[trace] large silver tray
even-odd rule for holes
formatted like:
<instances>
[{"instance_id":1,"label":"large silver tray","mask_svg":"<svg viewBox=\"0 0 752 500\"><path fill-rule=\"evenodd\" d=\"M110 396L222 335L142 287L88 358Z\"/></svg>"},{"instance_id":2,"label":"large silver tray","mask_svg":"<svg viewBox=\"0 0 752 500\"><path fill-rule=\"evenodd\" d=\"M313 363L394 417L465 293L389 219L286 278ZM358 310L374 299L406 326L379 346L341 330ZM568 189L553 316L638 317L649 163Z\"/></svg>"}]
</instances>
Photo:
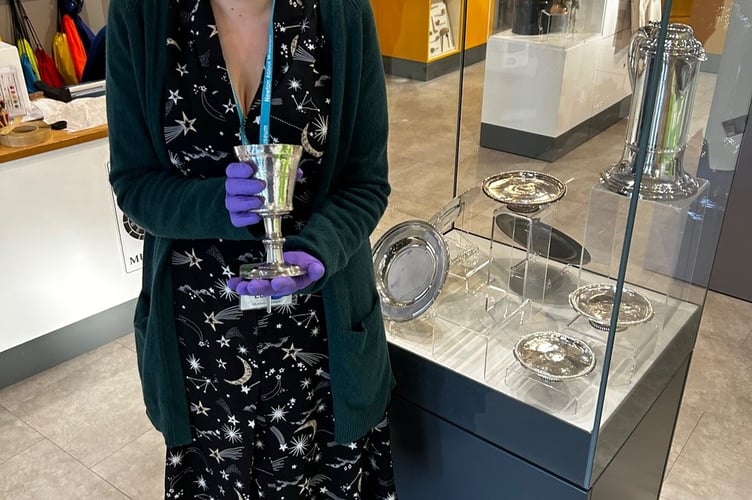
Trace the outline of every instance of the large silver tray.
<instances>
[{"instance_id":1,"label":"large silver tray","mask_svg":"<svg viewBox=\"0 0 752 500\"><path fill-rule=\"evenodd\" d=\"M544 380L552 382L560 382L579 378L585 376L595 368L596 360L593 350L587 343L574 337L553 331L542 331L529 334L520 338L515 345L513 351L514 356L521 365L531 371Z\"/></svg>"},{"instance_id":2,"label":"large silver tray","mask_svg":"<svg viewBox=\"0 0 752 500\"><path fill-rule=\"evenodd\" d=\"M411 220L397 224L386 232L375 244L372 255L377 288L380 296L382 312L387 319L400 322L414 319L426 311L437 298L446 279L449 263L447 246L442 235L429 223L421 220Z\"/></svg>"},{"instance_id":3,"label":"large silver tray","mask_svg":"<svg viewBox=\"0 0 752 500\"><path fill-rule=\"evenodd\" d=\"M578 288L569 294L569 302L575 311L589 319L590 323L594 328L607 331L610 326L614 300L615 284L589 284ZM644 323L652 319L655 310L648 298L636 291L625 286L623 289L616 329L622 330L627 327Z\"/></svg>"},{"instance_id":4,"label":"large silver tray","mask_svg":"<svg viewBox=\"0 0 752 500\"><path fill-rule=\"evenodd\" d=\"M566 184L557 178L550 175L534 171L519 170L498 173L486 178L482 184L482 189L487 196L506 205L509 210L525 213L531 213L537 211L541 206L555 202L564 196L566 192Z\"/></svg>"}]
</instances>

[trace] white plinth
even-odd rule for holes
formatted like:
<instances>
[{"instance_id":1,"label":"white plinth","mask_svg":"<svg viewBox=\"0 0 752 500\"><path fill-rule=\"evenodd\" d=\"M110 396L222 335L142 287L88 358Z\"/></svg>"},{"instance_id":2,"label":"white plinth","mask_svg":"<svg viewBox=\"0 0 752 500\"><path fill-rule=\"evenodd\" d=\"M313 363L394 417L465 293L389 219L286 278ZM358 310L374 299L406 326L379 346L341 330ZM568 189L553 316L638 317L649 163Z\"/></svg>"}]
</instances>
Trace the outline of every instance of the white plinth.
<instances>
[{"instance_id":1,"label":"white plinth","mask_svg":"<svg viewBox=\"0 0 752 500\"><path fill-rule=\"evenodd\" d=\"M491 36L487 45L482 114L482 123L489 125L556 138L629 96L631 92L627 70L627 52L623 42L624 32L605 36L598 33L580 33L572 35L522 36L506 31Z\"/></svg>"}]
</instances>

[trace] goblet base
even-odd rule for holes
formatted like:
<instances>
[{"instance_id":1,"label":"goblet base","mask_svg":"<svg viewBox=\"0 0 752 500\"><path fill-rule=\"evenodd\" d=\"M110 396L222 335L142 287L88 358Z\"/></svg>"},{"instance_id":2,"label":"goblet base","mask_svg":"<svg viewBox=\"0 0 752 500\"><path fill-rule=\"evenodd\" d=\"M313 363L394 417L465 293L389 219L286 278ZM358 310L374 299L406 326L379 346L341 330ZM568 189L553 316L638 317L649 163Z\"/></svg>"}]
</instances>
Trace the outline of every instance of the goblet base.
<instances>
[{"instance_id":1,"label":"goblet base","mask_svg":"<svg viewBox=\"0 0 752 500\"><path fill-rule=\"evenodd\" d=\"M304 275L307 272L299 266L285 263L265 263L256 264L245 264L240 267L240 276L244 279L248 280L253 279L271 279L284 276L291 277L296 277Z\"/></svg>"}]
</instances>

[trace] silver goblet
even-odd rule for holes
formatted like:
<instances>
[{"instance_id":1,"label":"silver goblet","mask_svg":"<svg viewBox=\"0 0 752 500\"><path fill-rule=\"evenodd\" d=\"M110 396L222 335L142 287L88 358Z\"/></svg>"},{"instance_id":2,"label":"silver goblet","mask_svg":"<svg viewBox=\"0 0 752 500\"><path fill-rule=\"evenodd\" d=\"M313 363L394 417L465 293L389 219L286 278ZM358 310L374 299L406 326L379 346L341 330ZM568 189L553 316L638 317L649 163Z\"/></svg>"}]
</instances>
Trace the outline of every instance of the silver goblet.
<instances>
[{"instance_id":1,"label":"silver goblet","mask_svg":"<svg viewBox=\"0 0 752 500\"><path fill-rule=\"evenodd\" d=\"M266 236L263 242L266 252L266 262L254 264L245 264L240 267L240 276L244 279L270 279L283 276L294 277L304 275L306 271L299 266L285 263L282 250L285 239L282 235L281 222L283 216L291 212L293 207L293 196L298 167L302 153L302 147L297 145L283 144L253 144L235 146L234 151L239 161L250 163L257 169L253 177L265 182L265 187L259 195L264 201L261 207L251 211L262 217Z\"/></svg>"}]
</instances>

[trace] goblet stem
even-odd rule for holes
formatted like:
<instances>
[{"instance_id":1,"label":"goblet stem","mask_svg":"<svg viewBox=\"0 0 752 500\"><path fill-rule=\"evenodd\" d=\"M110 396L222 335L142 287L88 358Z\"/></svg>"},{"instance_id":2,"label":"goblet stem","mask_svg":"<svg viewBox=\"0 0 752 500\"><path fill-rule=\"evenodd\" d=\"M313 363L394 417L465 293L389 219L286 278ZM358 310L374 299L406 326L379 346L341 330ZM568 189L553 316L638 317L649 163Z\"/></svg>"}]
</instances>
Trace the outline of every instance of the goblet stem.
<instances>
[{"instance_id":1,"label":"goblet stem","mask_svg":"<svg viewBox=\"0 0 752 500\"><path fill-rule=\"evenodd\" d=\"M270 264L280 264L284 263L283 250L283 245L285 240L282 236L281 221L281 215L273 214L275 215L267 215L263 216L266 237L263 241L266 252L266 262Z\"/></svg>"}]
</instances>

